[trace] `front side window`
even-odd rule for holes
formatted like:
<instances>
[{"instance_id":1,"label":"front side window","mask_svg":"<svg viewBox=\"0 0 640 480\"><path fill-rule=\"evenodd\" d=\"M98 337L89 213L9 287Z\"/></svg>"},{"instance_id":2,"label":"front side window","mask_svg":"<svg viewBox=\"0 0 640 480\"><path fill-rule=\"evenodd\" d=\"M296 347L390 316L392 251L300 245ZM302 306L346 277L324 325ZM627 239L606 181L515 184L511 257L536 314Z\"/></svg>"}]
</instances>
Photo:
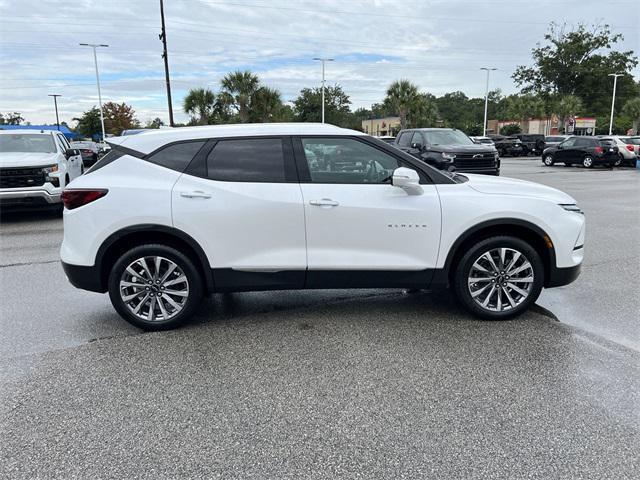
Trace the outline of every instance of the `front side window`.
<instances>
[{"instance_id":1,"label":"front side window","mask_svg":"<svg viewBox=\"0 0 640 480\"><path fill-rule=\"evenodd\" d=\"M302 143L312 183L370 184L390 183L392 174L395 169L401 166L396 158L365 143L350 138L302 138Z\"/></svg>"},{"instance_id":2,"label":"front side window","mask_svg":"<svg viewBox=\"0 0 640 480\"><path fill-rule=\"evenodd\" d=\"M398 139L398 142L399 146L408 147L409 147L411 142L410 141L412 136L412 132L403 132Z\"/></svg>"},{"instance_id":3,"label":"front side window","mask_svg":"<svg viewBox=\"0 0 640 480\"><path fill-rule=\"evenodd\" d=\"M149 157L147 161L179 172L183 172L200 149L201 149L205 142L203 141L196 141L194 142L186 142L170 145L160 150Z\"/></svg>"},{"instance_id":4,"label":"front side window","mask_svg":"<svg viewBox=\"0 0 640 480\"><path fill-rule=\"evenodd\" d=\"M244 139L222 140L218 142L208 156L207 161L208 178L215 180L237 182L257 182L280 183L285 182L285 163L282 139L278 138L262 138L260 139Z\"/></svg>"},{"instance_id":5,"label":"front side window","mask_svg":"<svg viewBox=\"0 0 640 480\"><path fill-rule=\"evenodd\" d=\"M561 143L561 145L564 147L572 147L575 145L576 139L577 138L570 138Z\"/></svg>"},{"instance_id":6,"label":"front side window","mask_svg":"<svg viewBox=\"0 0 640 480\"><path fill-rule=\"evenodd\" d=\"M420 132L416 131L413 135L411 142L412 146L414 144L424 145L423 144L422 136Z\"/></svg>"},{"instance_id":7,"label":"front side window","mask_svg":"<svg viewBox=\"0 0 640 480\"><path fill-rule=\"evenodd\" d=\"M4 134L0 136L0 152L40 153L56 153L56 147L51 135L33 134Z\"/></svg>"}]
</instances>

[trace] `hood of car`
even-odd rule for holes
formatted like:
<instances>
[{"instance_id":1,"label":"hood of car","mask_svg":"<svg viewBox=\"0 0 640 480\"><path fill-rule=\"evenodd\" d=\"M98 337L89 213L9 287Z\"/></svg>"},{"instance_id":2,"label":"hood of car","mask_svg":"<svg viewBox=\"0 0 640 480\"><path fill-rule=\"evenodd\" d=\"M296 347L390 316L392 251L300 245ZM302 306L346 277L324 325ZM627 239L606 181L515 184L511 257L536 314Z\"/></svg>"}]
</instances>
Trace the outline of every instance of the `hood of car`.
<instances>
[{"instance_id":1,"label":"hood of car","mask_svg":"<svg viewBox=\"0 0 640 480\"><path fill-rule=\"evenodd\" d=\"M483 144L475 144L473 145L433 145L428 148L429 151L436 152L458 153L461 154L470 153L468 154L485 153L494 153L496 152L495 148L491 145Z\"/></svg>"},{"instance_id":2,"label":"hood of car","mask_svg":"<svg viewBox=\"0 0 640 480\"><path fill-rule=\"evenodd\" d=\"M505 177L499 177L475 174L463 174L469 179L468 185L475 190L482 193L534 197L547 199L559 204L569 204L576 203L572 197L565 193L557 189L540 184L532 182Z\"/></svg>"},{"instance_id":3,"label":"hood of car","mask_svg":"<svg viewBox=\"0 0 640 480\"><path fill-rule=\"evenodd\" d=\"M51 165L58 163L58 153L8 152L0 152L0 168L15 167L27 167Z\"/></svg>"}]
</instances>

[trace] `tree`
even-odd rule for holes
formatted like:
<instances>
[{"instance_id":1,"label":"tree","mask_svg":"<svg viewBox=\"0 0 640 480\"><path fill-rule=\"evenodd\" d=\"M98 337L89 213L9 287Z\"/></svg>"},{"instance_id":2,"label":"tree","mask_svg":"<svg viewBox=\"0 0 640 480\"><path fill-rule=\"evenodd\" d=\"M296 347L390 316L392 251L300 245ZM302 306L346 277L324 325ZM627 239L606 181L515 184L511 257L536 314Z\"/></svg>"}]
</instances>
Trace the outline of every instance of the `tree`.
<instances>
[{"instance_id":1,"label":"tree","mask_svg":"<svg viewBox=\"0 0 640 480\"><path fill-rule=\"evenodd\" d=\"M145 128L150 129L158 129L162 126L164 126L164 123L161 118L157 117L152 120L148 120L145 126Z\"/></svg>"},{"instance_id":2,"label":"tree","mask_svg":"<svg viewBox=\"0 0 640 480\"><path fill-rule=\"evenodd\" d=\"M79 117L72 118L73 120L78 122L76 129L83 137L92 137L95 135L101 134L101 126L100 111L98 107L93 106L90 110L86 111Z\"/></svg>"},{"instance_id":3,"label":"tree","mask_svg":"<svg viewBox=\"0 0 640 480\"><path fill-rule=\"evenodd\" d=\"M384 102L388 109L400 118L400 124L402 129L407 128L409 110L415 101L418 94L418 87L405 78L392 83L387 90Z\"/></svg>"},{"instance_id":4,"label":"tree","mask_svg":"<svg viewBox=\"0 0 640 480\"><path fill-rule=\"evenodd\" d=\"M0 113L0 125L20 125L25 119L21 115L21 113L17 112L9 112L5 114Z\"/></svg>"},{"instance_id":5,"label":"tree","mask_svg":"<svg viewBox=\"0 0 640 480\"><path fill-rule=\"evenodd\" d=\"M204 88L198 88L194 89L190 89L183 101L183 108L185 112L191 115L192 119L192 123L199 125L205 125L209 123L214 113L216 100L215 95L211 90Z\"/></svg>"},{"instance_id":6,"label":"tree","mask_svg":"<svg viewBox=\"0 0 640 480\"><path fill-rule=\"evenodd\" d=\"M350 109L351 102L349 96L343 91L341 85L337 85L325 87L325 121L331 124L341 126L348 126L351 114ZM320 87L315 88L303 88L300 92L299 96L294 100L294 112L297 120L304 122L321 122L322 95L322 91Z\"/></svg>"},{"instance_id":7,"label":"tree","mask_svg":"<svg viewBox=\"0 0 640 480\"><path fill-rule=\"evenodd\" d=\"M514 123L512 124L508 124L504 126L500 129L500 134L503 135L507 136L514 135L520 133L521 133L521 128L519 124Z\"/></svg>"},{"instance_id":8,"label":"tree","mask_svg":"<svg viewBox=\"0 0 640 480\"><path fill-rule=\"evenodd\" d=\"M113 102L108 102L103 105L103 109L106 131L114 135L120 135L123 130L130 129L140 128L140 123L135 117L135 112L132 107L123 102L120 104Z\"/></svg>"},{"instance_id":9,"label":"tree","mask_svg":"<svg viewBox=\"0 0 640 480\"><path fill-rule=\"evenodd\" d=\"M586 114L595 115L605 115L611 100L611 79L608 74L614 72L630 72L639 62L633 51L613 51L614 46L624 38L619 34L612 34L609 25L595 25L589 29L584 24L580 24L572 30L568 30L566 25L561 26L552 23L544 37L545 45L538 44L532 51L534 66L519 66L512 76L517 85L521 86L524 93L535 93L544 97L574 95L588 102L585 106ZM617 98L623 103L638 93L631 74L618 78Z\"/></svg>"},{"instance_id":10,"label":"tree","mask_svg":"<svg viewBox=\"0 0 640 480\"><path fill-rule=\"evenodd\" d=\"M409 108L407 122L410 127L417 128L434 126L438 118L438 109L433 95L423 93L417 95Z\"/></svg>"},{"instance_id":11,"label":"tree","mask_svg":"<svg viewBox=\"0 0 640 480\"><path fill-rule=\"evenodd\" d=\"M258 88L254 93L251 100L251 108L249 117L251 121L264 123L272 121L278 121L281 116L283 105L280 92L275 89L263 86Z\"/></svg>"},{"instance_id":12,"label":"tree","mask_svg":"<svg viewBox=\"0 0 640 480\"><path fill-rule=\"evenodd\" d=\"M227 99L233 99L232 107L237 111L240 122L245 124L249 119L249 111L253 96L259 87L259 77L247 70L245 71L237 71L227 74L221 81L222 90L228 95Z\"/></svg>"},{"instance_id":13,"label":"tree","mask_svg":"<svg viewBox=\"0 0 640 480\"><path fill-rule=\"evenodd\" d=\"M572 117L579 113L584 107L581 99L574 95L565 95L559 99L556 105L556 111L559 117L561 127L564 133L566 121L567 118Z\"/></svg>"},{"instance_id":14,"label":"tree","mask_svg":"<svg viewBox=\"0 0 640 480\"><path fill-rule=\"evenodd\" d=\"M636 135L638 134L638 126L640 122L640 97L635 97L624 104L623 110L623 114L627 116L631 119L632 125L633 134Z\"/></svg>"}]
</instances>

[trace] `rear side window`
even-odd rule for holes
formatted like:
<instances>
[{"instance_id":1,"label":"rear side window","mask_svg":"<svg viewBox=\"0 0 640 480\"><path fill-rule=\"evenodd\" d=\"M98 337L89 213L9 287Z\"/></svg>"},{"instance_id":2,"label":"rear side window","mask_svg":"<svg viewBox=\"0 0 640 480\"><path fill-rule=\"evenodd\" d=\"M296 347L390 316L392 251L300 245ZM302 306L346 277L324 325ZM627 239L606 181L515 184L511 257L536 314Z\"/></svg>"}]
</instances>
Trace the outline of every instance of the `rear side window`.
<instances>
[{"instance_id":1,"label":"rear side window","mask_svg":"<svg viewBox=\"0 0 640 480\"><path fill-rule=\"evenodd\" d=\"M174 144L168 146L151 155L147 160L152 163L177 171L182 173L190 163L193 158L204 145L206 141L196 141L194 142L186 142Z\"/></svg>"},{"instance_id":2,"label":"rear side window","mask_svg":"<svg viewBox=\"0 0 640 480\"><path fill-rule=\"evenodd\" d=\"M126 154L123 152L118 150L112 149L95 163L95 164L85 171L85 175L94 172L99 169L111 163Z\"/></svg>"},{"instance_id":3,"label":"rear side window","mask_svg":"<svg viewBox=\"0 0 640 480\"><path fill-rule=\"evenodd\" d=\"M285 182L285 160L282 139L278 138L263 138L257 139L223 140L219 141L208 156L207 161L208 178L214 180L238 182L257 182L280 183Z\"/></svg>"}]
</instances>

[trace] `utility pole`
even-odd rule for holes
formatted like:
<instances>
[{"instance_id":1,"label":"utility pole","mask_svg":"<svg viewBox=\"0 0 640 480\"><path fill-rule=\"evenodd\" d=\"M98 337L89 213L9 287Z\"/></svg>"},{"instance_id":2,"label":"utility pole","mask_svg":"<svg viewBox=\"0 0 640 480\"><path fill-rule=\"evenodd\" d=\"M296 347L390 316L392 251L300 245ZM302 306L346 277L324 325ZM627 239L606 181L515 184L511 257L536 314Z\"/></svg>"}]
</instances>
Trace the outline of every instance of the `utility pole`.
<instances>
[{"instance_id":1,"label":"utility pole","mask_svg":"<svg viewBox=\"0 0 640 480\"><path fill-rule=\"evenodd\" d=\"M612 130L614 114L615 98L616 94L617 78L624 75L625 74L620 74L615 73L607 75L614 77L613 90L611 109L610 120L609 131L609 135L612 135Z\"/></svg>"},{"instance_id":2,"label":"utility pole","mask_svg":"<svg viewBox=\"0 0 640 480\"><path fill-rule=\"evenodd\" d=\"M163 44L163 52L162 57L164 60L165 74L167 94L168 103L169 119L169 123L171 127L174 127L174 121L172 103L170 81L168 60L167 43L163 0L160 0L160 6L161 22L162 30L160 35L159 33L159 38Z\"/></svg>"},{"instance_id":3,"label":"utility pole","mask_svg":"<svg viewBox=\"0 0 640 480\"><path fill-rule=\"evenodd\" d=\"M54 98L55 111L56 117L56 124L58 132L60 130L60 126L58 112L57 101L57 97L61 97L63 95L57 94L51 94L47 95L50 96Z\"/></svg>"},{"instance_id":4,"label":"utility pole","mask_svg":"<svg viewBox=\"0 0 640 480\"><path fill-rule=\"evenodd\" d=\"M487 125L488 103L489 83L489 79L490 71L494 71L498 69L495 68L483 67L480 69L486 71L486 87L485 98L484 113L483 132L483 136L486 136Z\"/></svg>"},{"instance_id":5,"label":"utility pole","mask_svg":"<svg viewBox=\"0 0 640 480\"><path fill-rule=\"evenodd\" d=\"M102 143L104 144L106 137L103 110L102 104L100 83L98 66L96 50L99 47L110 47L106 44L94 44L80 43L79 46L87 46L92 48L93 52L97 84L99 100L100 115L102 132Z\"/></svg>"},{"instance_id":6,"label":"utility pole","mask_svg":"<svg viewBox=\"0 0 640 480\"><path fill-rule=\"evenodd\" d=\"M321 117L321 123L325 124L325 62L335 61L331 58L314 58L315 61L322 61L322 99L321 112L322 110Z\"/></svg>"}]
</instances>

